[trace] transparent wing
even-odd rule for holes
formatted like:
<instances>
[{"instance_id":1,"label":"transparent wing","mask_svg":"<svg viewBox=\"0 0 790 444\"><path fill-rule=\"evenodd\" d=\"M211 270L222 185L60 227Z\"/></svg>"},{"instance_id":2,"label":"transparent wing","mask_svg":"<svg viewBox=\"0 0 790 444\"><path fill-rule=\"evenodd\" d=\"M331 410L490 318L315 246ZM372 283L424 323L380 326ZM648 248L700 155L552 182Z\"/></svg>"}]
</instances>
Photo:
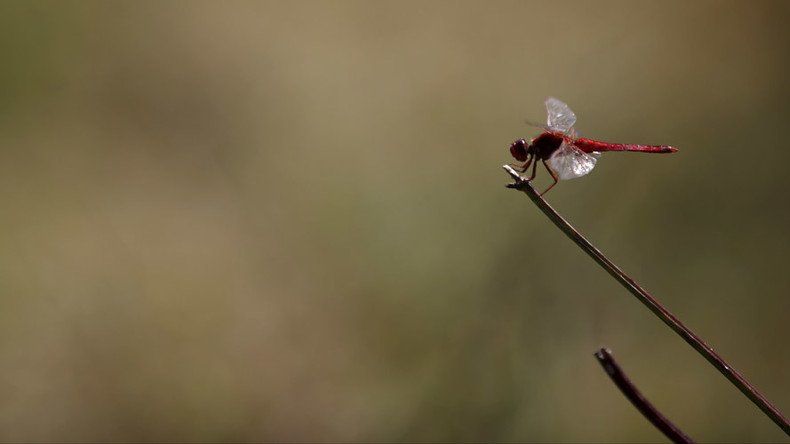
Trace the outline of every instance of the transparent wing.
<instances>
[{"instance_id":1,"label":"transparent wing","mask_svg":"<svg viewBox=\"0 0 790 444\"><path fill-rule=\"evenodd\" d=\"M596 153L587 154L575 146L564 141L561 145L552 155L547 162L561 180L567 180L581 177L592 171L600 154Z\"/></svg>"},{"instance_id":2,"label":"transparent wing","mask_svg":"<svg viewBox=\"0 0 790 444\"><path fill-rule=\"evenodd\" d=\"M545 102L548 116L547 117L547 125L549 129L564 133L568 133L576 122L576 116L565 103L553 97L548 97Z\"/></svg>"}]
</instances>

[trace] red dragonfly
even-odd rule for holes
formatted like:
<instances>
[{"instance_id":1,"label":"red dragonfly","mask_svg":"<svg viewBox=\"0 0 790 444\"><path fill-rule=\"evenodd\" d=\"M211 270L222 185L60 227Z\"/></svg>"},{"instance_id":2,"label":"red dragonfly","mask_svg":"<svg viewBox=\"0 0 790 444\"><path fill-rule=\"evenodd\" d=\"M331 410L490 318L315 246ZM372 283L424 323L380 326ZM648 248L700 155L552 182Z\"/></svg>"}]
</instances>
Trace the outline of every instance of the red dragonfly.
<instances>
[{"instance_id":1,"label":"red dragonfly","mask_svg":"<svg viewBox=\"0 0 790 444\"><path fill-rule=\"evenodd\" d=\"M541 195L545 194L561 180L568 180L583 176L591 172L595 165L601 152L614 151L626 151L652 153L676 153L677 148L670 146L660 146L610 143L578 137L573 127L576 121L576 116L564 102L550 96L545 102L548 115L546 126L536 125L546 130L528 143L523 139L518 139L511 144L510 151L514 158L523 164L513 166L523 174L532 165L530 181L535 178L538 159L542 162L555 181Z\"/></svg>"}]
</instances>

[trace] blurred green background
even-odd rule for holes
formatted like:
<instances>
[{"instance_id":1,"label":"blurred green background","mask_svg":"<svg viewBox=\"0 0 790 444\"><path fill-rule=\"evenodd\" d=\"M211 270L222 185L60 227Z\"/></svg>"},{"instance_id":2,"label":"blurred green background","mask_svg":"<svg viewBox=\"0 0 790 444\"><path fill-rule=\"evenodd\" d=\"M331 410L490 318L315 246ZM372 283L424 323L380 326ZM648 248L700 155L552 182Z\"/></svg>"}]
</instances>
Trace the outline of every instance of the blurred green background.
<instances>
[{"instance_id":1,"label":"blurred green background","mask_svg":"<svg viewBox=\"0 0 790 444\"><path fill-rule=\"evenodd\" d=\"M647 397L689 434L701 441L788 441L784 434L729 383L562 235L522 194L504 188L510 141L538 134L523 119L544 120L543 98L553 94L574 108L582 135L607 141L675 145L682 150L674 155L609 154L583 179L561 183L547 195L550 202L590 239L712 345L785 413L790 410L789 273L790 184L787 124L790 113L790 3L784 2L80 2L3 2L0 6L0 304L0 439L4 441L228 441L659 441L663 439L614 388L591 354L607 345Z\"/></svg>"}]
</instances>

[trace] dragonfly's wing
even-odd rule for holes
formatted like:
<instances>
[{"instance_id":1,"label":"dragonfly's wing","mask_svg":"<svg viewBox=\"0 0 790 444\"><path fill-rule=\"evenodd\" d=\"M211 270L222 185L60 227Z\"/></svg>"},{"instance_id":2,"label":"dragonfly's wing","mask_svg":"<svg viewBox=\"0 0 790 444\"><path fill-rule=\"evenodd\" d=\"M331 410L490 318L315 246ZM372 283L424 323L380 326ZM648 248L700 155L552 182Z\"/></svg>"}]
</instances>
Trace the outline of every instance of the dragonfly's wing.
<instances>
[{"instance_id":1,"label":"dragonfly's wing","mask_svg":"<svg viewBox=\"0 0 790 444\"><path fill-rule=\"evenodd\" d=\"M544 129L542 130L546 131L550 130L550 128L544 124L543 124L538 123L528 120L523 121L528 125L534 127Z\"/></svg>"},{"instance_id":2,"label":"dragonfly's wing","mask_svg":"<svg viewBox=\"0 0 790 444\"><path fill-rule=\"evenodd\" d=\"M581 177L591 172L596 164L599 154L595 153L588 154L578 148L570 143L563 141L560 146L547 161L552 170L557 173L558 177L562 180L567 180Z\"/></svg>"},{"instance_id":3,"label":"dragonfly's wing","mask_svg":"<svg viewBox=\"0 0 790 444\"><path fill-rule=\"evenodd\" d=\"M547 117L547 125L549 129L564 133L569 133L576 121L576 116L565 103L553 97L548 97L545 102L548 116Z\"/></svg>"}]
</instances>

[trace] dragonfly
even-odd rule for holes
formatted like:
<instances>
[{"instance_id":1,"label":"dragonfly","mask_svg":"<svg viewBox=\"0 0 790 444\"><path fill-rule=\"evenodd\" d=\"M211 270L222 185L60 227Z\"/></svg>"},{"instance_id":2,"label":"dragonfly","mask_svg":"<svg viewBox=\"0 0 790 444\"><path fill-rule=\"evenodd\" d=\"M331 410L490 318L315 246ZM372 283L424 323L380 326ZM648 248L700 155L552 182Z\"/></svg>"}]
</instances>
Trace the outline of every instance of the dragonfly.
<instances>
[{"instance_id":1,"label":"dragonfly","mask_svg":"<svg viewBox=\"0 0 790 444\"><path fill-rule=\"evenodd\" d=\"M523 174L532 166L531 176L526 180L531 181L535 178L538 161L542 162L554 181L540 196L544 195L561 180L568 180L584 176L593 170L602 152L621 151L652 153L669 153L678 152L677 148L671 146L610 143L586 138L579 138L573 127L576 121L576 116L567 104L553 97L548 97L545 101L548 116L546 125L533 125L544 129L544 132L527 143L525 139L518 139L511 144L510 153L515 159L524 164L510 165Z\"/></svg>"}]
</instances>

